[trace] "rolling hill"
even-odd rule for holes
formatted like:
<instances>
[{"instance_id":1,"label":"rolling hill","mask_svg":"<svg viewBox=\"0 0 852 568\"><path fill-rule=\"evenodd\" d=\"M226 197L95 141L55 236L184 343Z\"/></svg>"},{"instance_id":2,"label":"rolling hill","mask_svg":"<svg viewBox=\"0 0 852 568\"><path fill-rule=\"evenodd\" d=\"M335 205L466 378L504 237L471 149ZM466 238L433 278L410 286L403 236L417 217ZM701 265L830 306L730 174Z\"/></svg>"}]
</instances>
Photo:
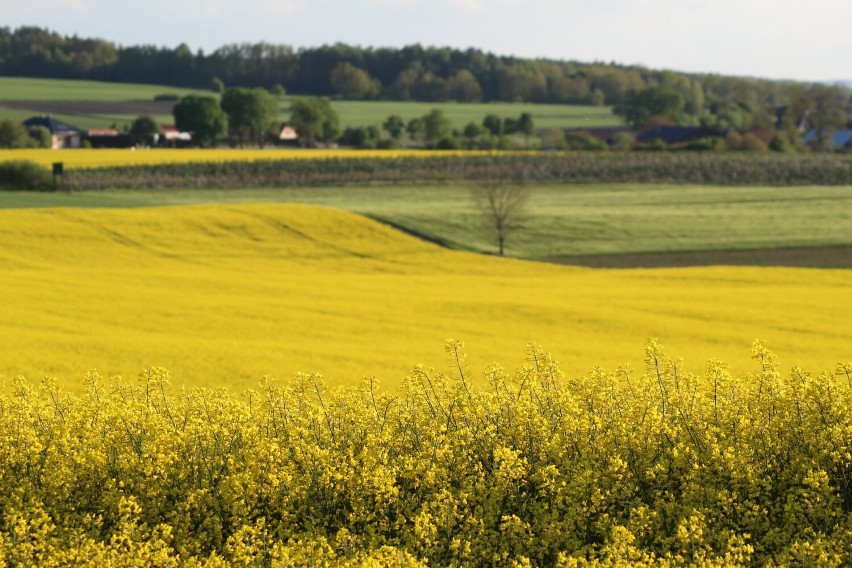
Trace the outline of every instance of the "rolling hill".
<instances>
[{"instance_id":1,"label":"rolling hill","mask_svg":"<svg viewBox=\"0 0 852 568\"><path fill-rule=\"evenodd\" d=\"M641 364L642 347L648 337L659 337L671 352L694 362L714 358L741 361L755 338L764 339L786 365L801 364L814 369L831 368L838 358L848 359L852 336L847 324L852 297L847 271L732 267L643 270L597 270L566 267L450 251L413 238L356 214L316 206L260 204L126 209L44 209L0 211L0 271L0 291L5 303L0 339L0 376L57 377L66 387L79 388L83 374L94 367L104 375L134 376L147 365L170 368L176 386L228 386L237 390L254 386L264 374L287 379L299 371L323 373L330 384L353 384L369 373L389 386L397 386L413 365L421 363L441 368L445 363L441 350L446 338L466 340L475 374L495 359L514 366L504 358L533 339L554 353L568 374L584 374L594 365Z\"/></svg>"},{"instance_id":2,"label":"rolling hill","mask_svg":"<svg viewBox=\"0 0 852 568\"><path fill-rule=\"evenodd\" d=\"M612 267L714 264L737 264L826 267L852 267L852 186L806 186L784 187L712 186L669 184L609 184L531 185L532 193L526 209L523 229L512 235L508 243L509 256ZM460 185L422 185L160 190L109 190L62 192L0 192L0 208L65 207L149 207L227 203L302 203L344 209L374 218L453 248L486 252L494 250L494 243L483 229L481 215L474 206L467 187ZM166 152L164 157L199 159L211 150ZM108 151L69 153L74 160L97 160ZM122 152L128 158L144 160L155 151ZM47 151L44 165L48 167L55 154Z\"/></svg>"}]
</instances>

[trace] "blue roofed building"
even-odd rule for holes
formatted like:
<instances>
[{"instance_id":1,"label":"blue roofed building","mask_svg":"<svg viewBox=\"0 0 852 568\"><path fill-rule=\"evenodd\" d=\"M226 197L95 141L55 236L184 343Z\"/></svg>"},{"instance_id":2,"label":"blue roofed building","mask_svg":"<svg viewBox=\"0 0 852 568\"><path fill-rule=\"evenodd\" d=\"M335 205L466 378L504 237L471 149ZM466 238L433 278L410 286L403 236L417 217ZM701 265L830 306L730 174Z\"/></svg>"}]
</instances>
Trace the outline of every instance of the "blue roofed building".
<instances>
[{"instance_id":1,"label":"blue roofed building","mask_svg":"<svg viewBox=\"0 0 852 568\"><path fill-rule=\"evenodd\" d=\"M852 149L852 129L845 129L843 130L837 130L830 132L826 132L827 142L828 149ZM809 130L802 138L804 142L810 146L817 144L820 140L819 131L815 130Z\"/></svg>"},{"instance_id":2,"label":"blue roofed building","mask_svg":"<svg viewBox=\"0 0 852 568\"><path fill-rule=\"evenodd\" d=\"M73 126L58 120L50 116L41 116L27 119L22 123L28 128L38 126L46 128L51 134L52 144L51 148L79 148L81 145L83 132L79 129Z\"/></svg>"}]
</instances>

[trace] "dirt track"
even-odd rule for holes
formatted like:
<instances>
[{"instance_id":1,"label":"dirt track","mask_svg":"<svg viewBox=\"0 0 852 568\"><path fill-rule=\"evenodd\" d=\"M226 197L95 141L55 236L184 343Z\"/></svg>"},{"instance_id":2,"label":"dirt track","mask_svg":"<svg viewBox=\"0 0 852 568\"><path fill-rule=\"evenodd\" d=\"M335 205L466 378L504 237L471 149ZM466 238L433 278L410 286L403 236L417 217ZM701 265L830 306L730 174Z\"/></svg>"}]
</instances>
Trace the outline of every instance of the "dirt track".
<instances>
[{"instance_id":1,"label":"dirt track","mask_svg":"<svg viewBox=\"0 0 852 568\"><path fill-rule=\"evenodd\" d=\"M723 265L834 268L852 268L852 246L828 246L824 247L808 247L723 251L676 252L666 253L648 253L609 255L571 256L542 259L553 263L601 268L646 268Z\"/></svg>"}]
</instances>

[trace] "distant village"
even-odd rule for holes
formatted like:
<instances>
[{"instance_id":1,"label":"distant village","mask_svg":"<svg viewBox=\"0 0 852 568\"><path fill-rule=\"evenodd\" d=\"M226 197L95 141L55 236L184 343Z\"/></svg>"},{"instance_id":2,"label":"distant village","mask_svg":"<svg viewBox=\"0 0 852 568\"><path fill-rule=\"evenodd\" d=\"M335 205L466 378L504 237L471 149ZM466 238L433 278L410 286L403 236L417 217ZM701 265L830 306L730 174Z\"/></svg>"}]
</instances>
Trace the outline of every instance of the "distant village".
<instances>
[{"instance_id":1,"label":"distant village","mask_svg":"<svg viewBox=\"0 0 852 568\"><path fill-rule=\"evenodd\" d=\"M41 127L47 130L51 136L51 149L73 148L130 148L135 146L129 131L115 128L105 128L85 130L59 120L51 116L34 116L22 122L25 128ZM192 133L179 131L174 124L159 125L160 132L153 134L149 145L155 147L177 148L193 146ZM298 135L292 127L283 123L277 133L269 142L284 146L292 146L298 142Z\"/></svg>"},{"instance_id":2,"label":"distant village","mask_svg":"<svg viewBox=\"0 0 852 568\"><path fill-rule=\"evenodd\" d=\"M777 130L782 128L785 108L778 110L776 128L762 128L743 133L721 133L713 129L701 126L682 126L651 121L643 128L638 130L627 126L538 130L542 149L600 150L611 148L625 149L624 144L636 149L747 150L750 142L764 149L771 144ZM130 148L136 145L129 131L115 128L81 129L48 115L32 117L22 122L25 128L42 127L51 134L51 148ZM803 119L797 124L797 131L803 144L808 147L826 150L852 150L852 129L841 129L822 134ZM179 131L174 124L162 124L145 146L168 148L190 147L196 145L190 132ZM279 128L267 135L266 143L273 146L300 146L299 134L290 124L282 123Z\"/></svg>"}]
</instances>

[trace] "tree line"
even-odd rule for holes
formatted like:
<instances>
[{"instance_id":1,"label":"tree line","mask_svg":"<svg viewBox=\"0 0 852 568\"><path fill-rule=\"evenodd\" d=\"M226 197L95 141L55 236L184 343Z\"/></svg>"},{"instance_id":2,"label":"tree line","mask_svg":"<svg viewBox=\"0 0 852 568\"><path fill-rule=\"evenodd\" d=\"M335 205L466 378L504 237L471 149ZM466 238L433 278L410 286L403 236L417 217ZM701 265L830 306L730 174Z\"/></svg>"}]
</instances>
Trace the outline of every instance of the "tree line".
<instances>
[{"instance_id":1,"label":"tree line","mask_svg":"<svg viewBox=\"0 0 852 568\"><path fill-rule=\"evenodd\" d=\"M329 99L322 97L297 97L289 105L289 125L298 132L300 146L327 146L337 144L351 147L389 149L403 146L439 149L502 149L537 147L556 150L664 150L671 148L662 138L650 142L636 138L632 132L613 130L606 140L583 130L548 129L537 133L532 114L524 111L517 118L486 114L481 122L471 121L462 128L456 128L440 108L435 108L423 115L406 121L397 114L389 115L381 124L341 128L340 120ZM828 143L832 131L847 122L847 115L834 97L826 96L804 104L792 104L768 119L765 124L754 121L746 127L725 122L724 116L701 116L698 137L671 147L691 151L773 151L781 153L793 153L807 150L794 116L804 116L819 137L812 146L821 149L832 149ZM221 96L188 95L174 106L175 125L182 131L191 133L195 145L212 146L226 139L229 144L242 146L247 143L263 147L266 143L275 142L281 126L277 97L262 88L226 87ZM675 93L659 87L651 87L640 91L628 91L622 104L616 108L637 132L647 132L660 125L684 123L683 99ZM129 133L134 143L145 145L158 130L152 118L143 116L134 121Z\"/></svg>"},{"instance_id":2,"label":"tree line","mask_svg":"<svg viewBox=\"0 0 852 568\"><path fill-rule=\"evenodd\" d=\"M534 134L534 122L531 113L523 112L516 118L487 114L480 123L472 121L462 129L454 129L451 121L441 109L434 109L420 117L406 121L397 114L389 115L381 125L341 129L340 120L327 97L299 97L291 101L289 109L289 124L298 132L300 145L307 146L341 144L358 148L395 148L400 146L405 136L405 145L444 149L482 149L511 148L512 144L508 137L514 135L524 136L527 143ZM277 98L262 88L227 87L220 97L189 94L176 103L173 112L176 128L192 135L193 143L200 146L213 146L227 137L230 143L241 147L246 143L262 147L267 143L274 140L281 128L280 115ZM130 137L135 144L149 145L159 129L151 117L141 115L130 126Z\"/></svg>"},{"instance_id":3,"label":"tree line","mask_svg":"<svg viewBox=\"0 0 852 568\"><path fill-rule=\"evenodd\" d=\"M262 42L225 45L208 54L200 50L193 52L185 43L173 48L150 45L122 46L106 40L63 35L37 27L21 27L13 30L0 27L0 72L4 75L151 83L221 90L221 86L257 87L306 95L362 99L477 102L486 101L622 105L628 93L656 87L666 89L681 97L683 117L699 117L706 114L719 115L724 120L741 123L764 120L765 110L785 105L800 94L810 100L821 95L814 85L708 74L690 74L603 62L586 63L501 56L479 50L411 45L400 48L376 48L338 44L296 49L287 45ZM849 104L849 89L828 87L843 106Z\"/></svg>"}]
</instances>

